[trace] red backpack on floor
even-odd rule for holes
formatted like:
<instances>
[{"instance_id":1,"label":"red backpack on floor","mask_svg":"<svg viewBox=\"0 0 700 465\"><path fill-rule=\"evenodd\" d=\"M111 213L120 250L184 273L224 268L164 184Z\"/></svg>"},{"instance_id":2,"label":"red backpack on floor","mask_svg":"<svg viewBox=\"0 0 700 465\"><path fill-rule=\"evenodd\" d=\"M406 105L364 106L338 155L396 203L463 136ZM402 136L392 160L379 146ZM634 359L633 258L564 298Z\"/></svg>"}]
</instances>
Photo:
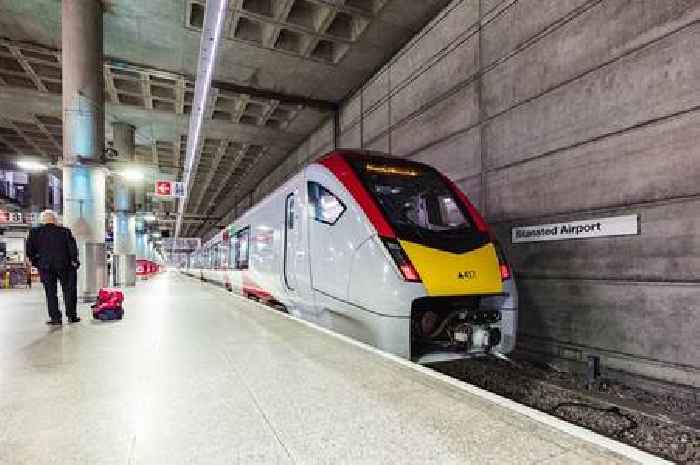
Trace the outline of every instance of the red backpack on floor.
<instances>
[{"instance_id":1,"label":"red backpack on floor","mask_svg":"<svg viewBox=\"0 0 700 465\"><path fill-rule=\"evenodd\" d=\"M124 312L122 305L124 298L123 292L118 289L104 288L99 290L97 301L92 307L93 318L104 321L111 320L122 320Z\"/></svg>"}]
</instances>

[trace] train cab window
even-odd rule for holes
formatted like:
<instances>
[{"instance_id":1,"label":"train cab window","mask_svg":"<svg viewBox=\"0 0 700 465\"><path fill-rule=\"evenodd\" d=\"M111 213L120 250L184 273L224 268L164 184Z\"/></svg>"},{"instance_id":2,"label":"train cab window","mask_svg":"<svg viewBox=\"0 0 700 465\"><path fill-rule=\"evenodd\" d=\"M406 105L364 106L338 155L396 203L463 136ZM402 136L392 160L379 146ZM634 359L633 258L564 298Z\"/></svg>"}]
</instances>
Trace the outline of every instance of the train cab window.
<instances>
[{"instance_id":1,"label":"train cab window","mask_svg":"<svg viewBox=\"0 0 700 465\"><path fill-rule=\"evenodd\" d=\"M315 182L308 182L309 200L312 207L315 220L330 225L335 225L347 208L344 203L330 191L321 185Z\"/></svg>"},{"instance_id":2,"label":"train cab window","mask_svg":"<svg viewBox=\"0 0 700 465\"><path fill-rule=\"evenodd\" d=\"M477 230L467 208L440 173L426 165L398 160L371 160L359 158L349 162L394 229L399 238L443 250L459 253L476 248L488 242L489 237Z\"/></svg>"},{"instance_id":3,"label":"train cab window","mask_svg":"<svg viewBox=\"0 0 700 465\"><path fill-rule=\"evenodd\" d=\"M235 234L233 239L234 261L234 269L241 270L248 269L249 263L250 228L249 227L239 231Z\"/></svg>"}]
</instances>

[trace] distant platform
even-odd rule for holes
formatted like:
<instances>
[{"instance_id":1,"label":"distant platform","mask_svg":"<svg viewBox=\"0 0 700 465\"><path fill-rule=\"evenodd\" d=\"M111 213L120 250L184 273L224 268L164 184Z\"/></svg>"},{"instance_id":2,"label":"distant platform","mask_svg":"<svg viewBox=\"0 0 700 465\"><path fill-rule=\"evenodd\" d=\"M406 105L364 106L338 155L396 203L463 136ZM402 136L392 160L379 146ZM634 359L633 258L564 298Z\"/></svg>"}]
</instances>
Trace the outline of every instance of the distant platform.
<instances>
[{"instance_id":1,"label":"distant platform","mask_svg":"<svg viewBox=\"0 0 700 465\"><path fill-rule=\"evenodd\" d=\"M46 315L42 289L0 291L0 464L162 465L187 464L373 464L596 464L667 463L658 458L489 393L338 336L185 276L169 272L127 290L124 321L103 323L91 320L88 305L80 306L81 324L52 328L45 326Z\"/></svg>"}]
</instances>

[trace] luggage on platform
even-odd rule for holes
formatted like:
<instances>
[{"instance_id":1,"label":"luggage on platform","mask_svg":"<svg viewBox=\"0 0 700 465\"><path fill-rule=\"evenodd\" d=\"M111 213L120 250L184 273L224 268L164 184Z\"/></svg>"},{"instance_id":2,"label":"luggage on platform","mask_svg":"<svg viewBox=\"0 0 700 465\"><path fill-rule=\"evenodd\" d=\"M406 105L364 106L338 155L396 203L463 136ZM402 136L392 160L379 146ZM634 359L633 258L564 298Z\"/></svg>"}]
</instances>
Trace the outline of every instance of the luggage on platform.
<instances>
[{"instance_id":1,"label":"luggage on platform","mask_svg":"<svg viewBox=\"0 0 700 465\"><path fill-rule=\"evenodd\" d=\"M113 320L122 320L124 312L123 305L124 295L121 289L103 288L99 290L97 301L92 307L93 318L104 321Z\"/></svg>"}]
</instances>

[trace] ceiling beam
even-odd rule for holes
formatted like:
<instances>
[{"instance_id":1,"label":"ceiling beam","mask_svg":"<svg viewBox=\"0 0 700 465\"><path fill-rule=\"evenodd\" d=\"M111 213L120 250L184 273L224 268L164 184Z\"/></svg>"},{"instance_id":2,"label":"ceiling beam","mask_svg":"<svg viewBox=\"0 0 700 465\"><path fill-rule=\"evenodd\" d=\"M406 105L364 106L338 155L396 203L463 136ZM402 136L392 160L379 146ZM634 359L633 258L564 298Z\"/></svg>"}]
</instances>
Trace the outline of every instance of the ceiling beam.
<instances>
[{"instance_id":1,"label":"ceiling beam","mask_svg":"<svg viewBox=\"0 0 700 465\"><path fill-rule=\"evenodd\" d=\"M248 95L254 97L273 100L277 100L279 104L294 105L299 105L320 110L326 112L334 112L339 108L339 104L332 101L321 100L302 96L293 95L266 90L248 86L221 81L212 81L212 87L221 90L225 90L231 92Z\"/></svg>"},{"instance_id":2,"label":"ceiling beam","mask_svg":"<svg viewBox=\"0 0 700 465\"><path fill-rule=\"evenodd\" d=\"M205 181L200 191L197 199L194 203L193 212L198 212L208 189L212 182L214 177L218 171L222 160L226 154L231 142L230 139L224 139L220 142L210 168L206 175Z\"/></svg>"},{"instance_id":3,"label":"ceiling beam","mask_svg":"<svg viewBox=\"0 0 700 465\"><path fill-rule=\"evenodd\" d=\"M236 170L247 153L251 146L248 144L244 144L240 149L231 163L228 167L228 169L221 182L215 190L209 201L207 205L207 210L217 202L219 197L222 193L225 187L227 186Z\"/></svg>"},{"instance_id":4,"label":"ceiling beam","mask_svg":"<svg viewBox=\"0 0 700 465\"><path fill-rule=\"evenodd\" d=\"M236 206L236 204L239 199L237 195L237 191L241 184L247 177L248 173L257 166L261 159L262 159L269 154L264 148L256 156L245 170L226 193L226 195L231 199L227 202L216 202L222 206L215 212L218 213L223 211L222 218L226 220L227 213L231 212ZM198 236L202 235L203 229L207 226L207 222L204 222L199 229L196 230L196 235ZM222 189L220 187L219 193L220 195ZM210 205L214 204L213 200Z\"/></svg>"},{"instance_id":5,"label":"ceiling beam","mask_svg":"<svg viewBox=\"0 0 700 465\"><path fill-rule=\"evenodd\" d=\"M250 149L251 145L244 144L238 152L229 166L226 173L211 197L206 207L205 212L209 210L214 205L221 202L217 201L222 194L229 195L237 185L225 192L223 191L229 183L238 167ZM214 216L205 221L200 224L200 228L194 232L196 232L206 225L207 221L213 220L217 222L223 218L216 216ZM260 152L264 154L264 150Z\"/></svg>"},{"instance_id":6,"label":"ceiling beam","mask_svg":"<svg viewBox=\"0 0 700 465\"><path fill-rule=\"evenodd\" d=\"M47 94L48 90L37 74L24 57L19 48L15 45L8 46L11 53L20 64L20 65L29 76L32 81L39 91Z\"/></svg>"},{"instance_id":7,"label":"ceiling beam","mask_svg":"<svg viewBox=\"0 0 700 465\"><path fill-rule=\"evenodd\" d=\"M26 134L23 129L16 125L15 121L7 119L1 116L0 115L0 120L5 121L5 126L15 131L25 142L25 144L32 147L33 151L28 153L24 150L20 150L18 146L7 142L7 139L3 139L3 142L21 155L32 156L40 155L43 159L54 161L53 157L49 156L44 149L38 146L33 139Z\"/></svg>"}]
</instances>

